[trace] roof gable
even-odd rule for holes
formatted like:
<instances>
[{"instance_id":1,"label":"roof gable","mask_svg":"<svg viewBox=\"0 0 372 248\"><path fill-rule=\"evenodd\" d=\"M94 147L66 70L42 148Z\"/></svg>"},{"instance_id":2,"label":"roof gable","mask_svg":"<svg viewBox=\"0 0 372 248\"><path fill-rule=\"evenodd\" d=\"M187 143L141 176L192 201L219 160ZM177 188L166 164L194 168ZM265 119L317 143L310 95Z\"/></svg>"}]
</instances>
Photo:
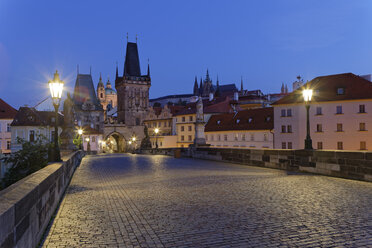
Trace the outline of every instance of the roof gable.
<instances>
[{"instance_id":1,"label":"roof gable","mask_svg":"<svg viewBox=\"0 0 372 248\"><path fill-rule=\"evenodd\" d=\"M12 107L3 100L0 97L0 119L12 119L16 116L17 112L17 110Z\"/></svg>"}]
</instances>

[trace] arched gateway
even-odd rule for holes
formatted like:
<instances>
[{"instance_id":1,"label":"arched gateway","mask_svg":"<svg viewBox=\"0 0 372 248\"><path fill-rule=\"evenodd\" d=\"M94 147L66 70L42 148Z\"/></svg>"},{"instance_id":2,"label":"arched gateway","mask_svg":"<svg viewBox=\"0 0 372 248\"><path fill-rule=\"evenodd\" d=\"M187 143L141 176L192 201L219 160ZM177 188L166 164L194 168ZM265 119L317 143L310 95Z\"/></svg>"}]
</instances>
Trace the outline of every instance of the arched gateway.
<instances>
[{"instance_id":1,"label":"arched gateway","mask_svg":"<svg viewBox=\"0 0 372 248\"><path fill-rule=\"evenodd\" d=\"M123 135L117 132L112 132L106 136L105 137L106 144L105 149L106 152L109 152L122 153L126 151L126 141Z\"/></svg>"}]
</instances>

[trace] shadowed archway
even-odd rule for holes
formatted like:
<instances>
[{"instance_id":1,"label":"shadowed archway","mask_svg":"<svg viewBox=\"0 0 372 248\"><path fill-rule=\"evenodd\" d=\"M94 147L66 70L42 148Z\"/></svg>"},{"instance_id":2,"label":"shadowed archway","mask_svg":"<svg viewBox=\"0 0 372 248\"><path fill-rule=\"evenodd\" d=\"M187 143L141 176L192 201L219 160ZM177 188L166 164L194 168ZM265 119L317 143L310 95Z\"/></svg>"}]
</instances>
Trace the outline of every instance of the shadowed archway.
<instances>
[{"instance_id":1,"label":"shadowed archway","mask_svg":"<svg viewBox=\"0 0 372 248\"><path fill-rule=\"evenodd\" d=\"M117 132L113 132L108 135L107 135L105 139L106 141L106 150L107 152L120 153L124 153L126 149L126 142L125 138L119 133Z\"/></svg>"}]
</instances>

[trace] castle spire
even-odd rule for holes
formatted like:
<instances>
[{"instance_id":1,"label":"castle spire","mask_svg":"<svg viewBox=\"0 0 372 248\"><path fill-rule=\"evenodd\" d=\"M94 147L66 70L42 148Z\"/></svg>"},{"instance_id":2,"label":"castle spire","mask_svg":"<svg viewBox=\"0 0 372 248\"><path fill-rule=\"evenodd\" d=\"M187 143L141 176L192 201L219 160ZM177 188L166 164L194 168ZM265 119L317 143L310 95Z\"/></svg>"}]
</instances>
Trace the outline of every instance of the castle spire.
<instances>
[{"instance_id":1,"label":"castle spire","mask_svg":"<svg viewBox=\"0 0 372 248\"><path fill-rule=\"evenodd\" d=\"M148 58L148 63L147 76L150 77L150 71L149 60Z\"/></svg>"},{"instance_id":2,"label":"castle spire","mask_svg":"<svg viewBox=\"0 0 372 248\"><path fill-rule=\"evenodd\" d=\"M193 94L197 96L199 91L197 79L196 75L195 77L194 87L193 90Z\"/></svg>"},{"instance_id":3,"label":"castle spire","mask_svg":"<svg viewBox=\"0 0 372 248\"><path fill-rule=\"evenodd\" d=\"M206 77L205 81L207 82L211 81L210 78L209 74L209 70L207 69Z\"/></svg>"},{"instance_id":4,"label":"castle spire","mask_svg":"<svg viewBox=\"0 0 372 248\"><path fill-rule=\"evenodd\" d=\"M203 93L203 85L202 76L200 79L199 95L202 95Z\"/></svg>"},{"instance_id":5,"label":"castle spire","mask_svg":"<svg viewBox=\"0 0 372 248\"><path fill-rule=\"evenodd\" d=\"M116 78L115 79L119 78L118 77L118 62L116 62Z\"/></svg>"},{"instance_id":6,"label":"castle spire","mask_svg":"<svg viewBox=\"0 0 372 248\"><path fill-rule=\"evenodd\" d=\"M220 94L220 89L218 75L217 76L217 88L215 92L215 97L220 97L221 93Z\"/></svg>"}]
</instances>

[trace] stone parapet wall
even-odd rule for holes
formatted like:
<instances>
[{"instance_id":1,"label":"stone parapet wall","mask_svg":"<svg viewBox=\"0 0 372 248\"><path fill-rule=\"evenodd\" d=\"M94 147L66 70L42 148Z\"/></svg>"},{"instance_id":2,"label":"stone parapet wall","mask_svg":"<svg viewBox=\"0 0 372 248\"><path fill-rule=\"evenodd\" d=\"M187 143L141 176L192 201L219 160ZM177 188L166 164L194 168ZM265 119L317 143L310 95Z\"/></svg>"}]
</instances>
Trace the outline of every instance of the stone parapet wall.
<instances>
[{"instance_id":1,"label":"stone parapet wall","mask_svg":"<svg viewBox=\"0 0 372 248\"><path fill-rule=\"evenodd\" d=\"M372 152L362 151L347 151L325 150L299 150L265 149L238 149L216 148L198 148L183 149L180 156L194 158L229 162L271 168L302 172L307 172L331 176L368 181L372 182ZM158 154L173 155L174 149L159 149Z\"/></svg>"},{"instance_id":2,"label":"stone parapet wall","mask_svg":"<svg viewBox=\"0 0 372 248\"><path fill-rule=\"evenodd\" d=\"M32 174L12 185L0 192L0 247L36 247L38 244L49 222L52 215L56 209L61 198L77 166L79 165L84 154L82 151L77 151L63 158L63 162L49 164L44 168Z\"/></svg>"}]
</instances>

